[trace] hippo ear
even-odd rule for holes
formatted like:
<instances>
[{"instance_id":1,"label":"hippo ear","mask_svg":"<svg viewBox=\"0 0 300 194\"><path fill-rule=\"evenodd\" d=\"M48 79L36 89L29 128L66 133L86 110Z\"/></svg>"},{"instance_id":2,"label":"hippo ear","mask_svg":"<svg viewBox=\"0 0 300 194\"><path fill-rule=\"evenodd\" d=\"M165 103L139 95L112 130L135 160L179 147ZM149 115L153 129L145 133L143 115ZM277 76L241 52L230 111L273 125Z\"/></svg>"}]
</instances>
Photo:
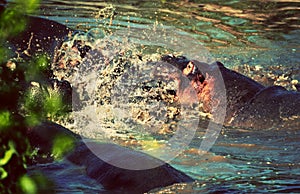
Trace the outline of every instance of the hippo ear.
<instances>
[{"instance_id":1,"label":"hippo ear","mask_svg":"<svg viewBox=\"0 0 300 194\"><path fill-rule=\"evenodd\" d=\"M214 62L220 67L224 67L224 64L218 61Z\"/></svg>"},{"instance_id":2,"label":"hippo ear","mask_svg":"<svg viewBox=\"0 0 300 194\"><path fill-rule=\"evenodd\" d=\"M172 54L167 54L169 55L163 55L161 58L162 61L169 62L176 57Z\"/></svg>"},{"instance_id":3,"label":"hippo ear","mask_svg":"<svg viewBox=\"0 0 300 194\"><path fill-rule=\"evenodd\" d=\"M182 70L187 67L186 66L189 62L189 61L186 57L182 56L177 56L177 57L171 54L172 55L165 55L161 57L161 60L170 64L176 67L182 71Z\"/></svg>"}]
</instances>

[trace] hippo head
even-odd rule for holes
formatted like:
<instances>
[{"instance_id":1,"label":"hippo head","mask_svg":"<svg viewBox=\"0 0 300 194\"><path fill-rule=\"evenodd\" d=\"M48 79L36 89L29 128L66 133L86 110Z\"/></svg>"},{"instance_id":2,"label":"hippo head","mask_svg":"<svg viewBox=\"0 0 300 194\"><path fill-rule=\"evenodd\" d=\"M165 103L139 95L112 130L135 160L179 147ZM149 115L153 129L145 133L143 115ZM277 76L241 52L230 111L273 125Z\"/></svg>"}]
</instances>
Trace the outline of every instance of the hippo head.
<instances>
[{"instance_id":1,"label":"hippo head","mask_svg":"<svg viewBox=\"0 0 300 194\"><path fill-rule=\"evenodd\" d=\"M199 102L203 103L203 108L204 112L211 112L214 101L213 97L215 88L215 80L214 73L217 69L219 65L217 62L211 65L201 62L194 60L190 60L183 56L178 56L178 57L171 55L166 55L161 58L161 60L170 64L178 68L182 72L183 76L185 76L189 79L190 83L189 83L196 92ZM179 90L180 95L184 97L184 96L189 95L187 88L188 88L186 84L179 84Z\"/></svg>"},{"instance_id":2,"label":"hippo head","mask_svg":"<svg viewBox=\"0 0 300 194\"><path fill-rule=\"evenodd\" d=\"M185 56L180 56L176 57L173 55L166 55L161 58L162 60L163 61L168 63L176 67L186 76L192 81L192 80L196 80L201 82L202 83L203 83L205 79L204 75L200 70L197 63L200 63L197 61L195 61L187 59ZM207 65L209 64L204 64Z\"/></svg>"}]
</instances>

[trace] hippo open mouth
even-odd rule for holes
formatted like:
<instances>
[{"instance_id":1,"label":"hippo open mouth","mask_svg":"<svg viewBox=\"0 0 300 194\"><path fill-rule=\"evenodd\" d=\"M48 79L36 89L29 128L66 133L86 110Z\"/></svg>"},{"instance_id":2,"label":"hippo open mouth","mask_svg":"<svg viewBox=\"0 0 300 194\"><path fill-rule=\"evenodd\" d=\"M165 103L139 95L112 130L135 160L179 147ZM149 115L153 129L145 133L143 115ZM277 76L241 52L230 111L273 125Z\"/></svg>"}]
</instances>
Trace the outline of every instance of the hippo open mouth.
<instances>
[{"instance_id":1,"label":"hippo open mouth","mask_svg":"<svg viewBox=\"0 0 300 194\"><path fill-rule=\"evenodd\" d=\"M183 56L180 56L176 57L173 55L166 55L161 58L161 60L166 62L176 67L182 72L183 76L186 76L190 82L189 84L193 87L188 87L186 83L179 81L179 97L182 96L187 96L191 93L190 89L192 88L196 93L198 98L198 102L203 103L202 106L204 112L211 113L212 111L212 107L217 104L213 97L214 93L214 91L215 79L211 76L203 69L205 71L201 71L199 67L198 61L190 60Z\"/></svg>"}]
</instances>

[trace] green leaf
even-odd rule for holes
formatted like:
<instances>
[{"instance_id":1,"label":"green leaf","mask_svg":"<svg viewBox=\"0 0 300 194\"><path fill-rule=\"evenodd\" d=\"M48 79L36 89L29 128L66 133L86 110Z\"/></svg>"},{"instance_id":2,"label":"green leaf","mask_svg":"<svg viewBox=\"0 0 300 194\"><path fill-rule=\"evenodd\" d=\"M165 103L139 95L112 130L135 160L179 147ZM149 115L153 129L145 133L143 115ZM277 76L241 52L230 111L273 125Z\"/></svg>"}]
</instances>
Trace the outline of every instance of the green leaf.
<instances>
[{"instance_id":1,"label":"green leaf","mask_svg":"<svg viewBox=\"0 0 300 194\"><path fill-rule=\"evenodd\" d=\"M11 117L10 112L6 111L2 111L1 113L0 111L0 130L8 128L10 125L11 127Z\"/></svg>"},{"instance_id":2,"label":"green leaf","mask_svg":"<svg viewBox=\"0 0 300 194\"><path fill-rule=\"evenodd\" d=\"M27 114L33 117L37 118L40 117L37 115L40 115L41 118L42 117L43 105L43 92L39 84L38 83L34 83L34 84L38 84L33 86L27 90L24 96L24 103L23 105Z\"/></svg>"},{"instance_id":3,"label":"green leaf","mask_svg":"<svg viewBox=\"0 0 300 194\"><path fill-rule=\"evenodd\" d=\"M0 49L0 64L7 62L11 56L12 56L11 51L8 50L8 49L1 46ZM1 42L0 42L0 44L5 44ZM1 34L1 31L0 33ZM0 36L1 38L1 35Z\"/></svg>"},{"instance_id":4,"label":"green leaf","mask_svg":"<svg viewBox=\"0 0 300 194\"><path fill-rule=\"evenodd\" d=\"M42 116L38 114L32 113L30 115L25 118L25 122L28 127L32 127L36 126L41 123L42 119Z\"/></svg>"},{"instance_id":5,"label":"green leaf","mask_svg":"<svg viewBox=\"0 0 300 194\"><path fill-rule=\"evenodd\" d=\"M23 13L21 14L20 10L7 8L8 9L5 9L0 18L0 37L4 39L9 38L7 37L15 36L25 30L26 26L26 17L24 17Z\"/></svg>"},{"instance_id":6,"label":"green leaf","mask_svg":"<svg viewBox=\"0 0 300 194\"><path fill-rule=\"evenodd\" d=\"M40 0L15 0L14 4L8 4L8 8L13 10L18 11L18 13L23 15L25 14L29 15L30 14L34 14L38 9L40 5Z\"/></svg>"},{"instance_id":7,"label":"green leaf","mask_svg":"<svg viewBox=\"0 0 300 194\"><path fill-rule=\"evenodd\" d=\"M10 160L12 158L13 154L17 154L16 149L15 151L15 146L14 142L10 141L9 142L8 144L9 148L4 154L4 157L0 159L0 166L6 165Z\"/></svg>"},{"instance_id":8,"label":"green leaf","mask_svg":"<svg viewBox=\"0 0 300 194\"><path fill-rule=\"evenodd\" d=\"M29 194L36 194L37 192L37 186L33 180L29 177L26 175L22 176L20 179L20 183L21 189L22 189L24 193Z\"/></svg>"},{"instance_id":9,"label":"green leaf","mask_svg":"<svg viewBox=\"0 0 300 194\"><path fill-rule=\"evenodd\" d=\"M5 179L8 175L7 171L3 168L1 166L0 169L0 180Z\"/></svg>"},{"instance_id":10,"label":"green leaf","mask_svg":"<svg viewBox=\"0 0 300 194\"><path fill-rule=\"evenodd\" d=\"M75 143L75 139L72 137L65 135L60 135L56 136L53 142L52 153L52 154L55 159L62 159L66 153L67 153L73 150Z\"/></svg>"},{"instance_id":11,"label":"green leaf","mask_svg":"<svg viewBox=\"0 0 300 194\"><path fill-rule=\"evenodd\" d=\"M45 70L49 67L50 63L49 62L49 58L48 56L44 54L45 55L40 55L36 58L35 62L38 67L40 71L44 71Z\"/></svg>"},{"instance_id":12,"label":"green leaf","mask_svg":"<svg viewBox=\"0 0 300 194\"><path fill-rule=\"evenodd\" d=\"M45 74L44 74L49 67L50 66L49 59L47 55L39 55L32 60L28 66L27 70L25 72L25 79L27 82L34 81L41 81L45 79L46 78Z\"/></svg>"},{"instance_id":13,"label":"green leaf","mask_svg":"<svg viewBox=\"0 0 300 194\"><path fill-rule=\"evenodd\" d=\"M26 4L27 6L26 5L26 10L27 14L31 14L35 12L38 8L40 3L40 0L28 0Z\"/></svg>"},{"instance_id":14,"label":"green leaf","mask_svg":"<svg viewBox=\"0 0 300 194\"><path fill-rule=\"evenodd\" d=\"M48 89L49 95L45 97L44 102L44 109L47 114L47 116L51 118L55 116L56 115L60 114L62 111L63 106L64 106L61 95L56 91L51 89Z\"/></svg>"}]
</instances>

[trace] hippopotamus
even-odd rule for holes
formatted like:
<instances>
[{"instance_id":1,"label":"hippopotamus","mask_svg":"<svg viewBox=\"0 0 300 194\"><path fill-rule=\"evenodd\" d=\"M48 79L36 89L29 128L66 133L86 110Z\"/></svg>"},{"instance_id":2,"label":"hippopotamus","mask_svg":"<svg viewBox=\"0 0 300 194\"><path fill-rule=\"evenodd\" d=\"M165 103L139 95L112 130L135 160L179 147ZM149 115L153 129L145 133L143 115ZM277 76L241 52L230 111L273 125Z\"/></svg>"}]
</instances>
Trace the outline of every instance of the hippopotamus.
<instances>
[{"instance_id":1,"label":"hippopotamus","mask_svg":"<svg viewBox=\"0 0 300 194\"><path fill-rule=\"evenodd\" d=\"M225 67L221 62L217 61L211 64L200 62L196 60L191 60L183 56L165 55L162 60L180 69L183 75L187 76L191 83L197 94L198 100L204 104L203 110L207 112L211 112L213 103L218 101L221 95L226 95L226 104L222 104L226 107L226 113L224 123L225 126L260 129L265 129L274 127L279 128L291 127L294 128L299 128L300 124L300 92L287 90L283 87L279 86L274 86L266 87L259 83L239 73ZM219 83L224 83L225 91L223 94L218 94L217 84L217 77L220 73L222 81L218 79ZM180 90L184 90L184 88L179 88Z\"/></svg>"},{"instance_id":2,"label":"hippopotamus","mask_svg":"<svg viewBox=\"0 0 300 194\"><path fill-rule=\"evenodd\" d=\"M133 193L144 193L152 189L167 186L176 183L193 181L193 179L187 175L175 169L165 162L143 153L119 146L115 144L105 143L99 143L93 142L89 144L83 141L80 136L57 124L49 122L45 122L28 130L28 136L32 146L38 148L40 154L50 155L54 137L63 135L72 138L74 142L74 148L64 157L69 161L77 165L85 167L87 175L95 180L110 192ZM131 167L127 169L120 166L122 165ZM117 160L120 165L113 165ZM34 163L39 162L39 159L35 159ZM97 152L101 152L101 157L97 157L99 156ZM45 157L40 161L45 163ZM142 167L139 169L134 169L135 167ZM111 163L107 161L115 161ZM125 163L130 162L130 164Z\"/></svg>"},{"instance_id":3,"label":"hippopotamus","mask_svg":"<svg viewBox=\"0 0 300 194\"><path fill-rule=\"evenodd\" d=\"M20 35L12 37L9 37L8 41L11 47L11 50L17 53L19 56L24 57L29 56L33 56L39 53L47 53L50 57L54 57L54 53L56 49L60 47L61 44L66 37L73 32L73 30L64 25L54 21L42 18L31 16L23 16L28 18L28 22L24 31Z\"/></svg>"},{"instance_id":4,"label":"hippopotamus","mask_svg":"<svg viewBox=\"0 0 300 194\"><path fill-rule=\"evenodd\" d=\"M93 150L98 150L102 156L106 158L105 162L92 151L85 141L84 143L81 137L70 130L54 123L48 122L44 122L37 126L28 128L27 136L33 148L38 150L38 156L46 155L49 158L35 157L29 164L52 162L53 158L51 157L53 142L56 137L63 135L72 139L75 143L74 147L63 159L71 162L76 165L83 166L86 171L86 175L94 179L106 189L110 192L133 193L143 193L155 188L164 187L176 183L193 181L192 178L169 165L163 161L146 154L119 146L115 144L107 143L98 143L92 142L90 146L93 146ZM22 57L29 58L39 53L46 53L53 59L55 51L61 44L61 43L68 34L74 31L59 23L43 18L28 16L29 22L24 32L16 37L10 37L8 42L12 50ZM64 80L60 81L51 79L51 75L47 78L53 87L57 87L59 91L68 93L69 100L71 95L69 95L72 86ZM141 166L141 169L128 169L116 166L107 161L117 161L120 165L129 162L131 167ZM151 166L148 169L147 164ZM142 168L146 165L145 169Z\"/></svg>"}]
</instances>

